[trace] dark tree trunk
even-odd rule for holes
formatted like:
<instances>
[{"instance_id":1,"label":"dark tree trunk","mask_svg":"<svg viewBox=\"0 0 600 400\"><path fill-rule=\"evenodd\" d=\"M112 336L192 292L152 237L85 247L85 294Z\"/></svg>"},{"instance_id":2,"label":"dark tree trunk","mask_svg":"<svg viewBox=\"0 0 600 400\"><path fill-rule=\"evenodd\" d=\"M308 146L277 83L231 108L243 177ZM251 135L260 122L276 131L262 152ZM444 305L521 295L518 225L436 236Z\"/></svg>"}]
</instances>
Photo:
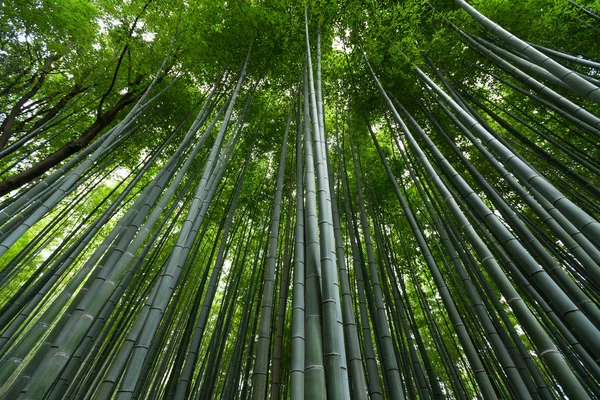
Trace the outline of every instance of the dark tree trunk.
<instances>
[{"instance_id":1,"label":"dark tree trunk","mask_svg":"<svg viewBox=\"0 0 600 400\"><path fill-rule=\"evenodd\" d=\"M25 103L29 100L39 91L43 84L48 73L49 73L52 63L60 59L63 55L53 55L45 59L43 68L33 87L15 103L9 114L0 127L1 132L0 137L0 150L5 147L12 134L14 125L16 118L21 112L21 110Z\"/></svg>"},{"instance_id":2,"label":"dark tree trunk","mask_svg":"<svg viewBox=\"0 0 600 400\"><path fill-rule=\"evenodd\" d=\"M93 124L82 133L80 137L64 145L56 151L30 168L0 182L0 197L30 182L34 179L43 174L69 157L89 145L96 136L114 120L119 111L136 100L140 94L128 93L121 97L117 103L103 114L97 118Z\"/></svg>"},{"instance_id":3,"label":"dark tree trunk","mask_svg":"<svg viewBox=\"0 0 600 400\"><path fill-rule=\"evenodd\" d=\"M41 127L57 115L68 103L72 98L88 89L89 86L85 87L76 85L69 92L64 95L51 107L37 112L35 116L21 122L15 129L17 131L22 131L27 130L28 133L33 131ZM28 130L25 126L34 119L39 116L43 116L36 121Z\"/></svg>"}]
</instances>

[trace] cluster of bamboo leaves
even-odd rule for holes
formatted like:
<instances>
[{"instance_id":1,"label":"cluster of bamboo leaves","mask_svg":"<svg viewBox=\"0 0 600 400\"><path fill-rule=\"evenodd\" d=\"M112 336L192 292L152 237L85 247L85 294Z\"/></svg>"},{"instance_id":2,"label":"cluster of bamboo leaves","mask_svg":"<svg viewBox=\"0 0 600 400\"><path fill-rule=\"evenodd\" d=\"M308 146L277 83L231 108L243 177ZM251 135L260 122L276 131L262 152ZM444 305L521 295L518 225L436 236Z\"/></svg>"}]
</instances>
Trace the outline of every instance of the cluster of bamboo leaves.
<instances>
[{"instance_id":1,"label":"cluster of bamboo leaves","mask_svg":"<svg viewBox=\"0 0 600 400\"><path fill-rule=\"evenodd\" d=\"M535 0L514 7L507 2L415 1L386 5L375 2L310 2L302 7L281 1L245 2L70 1L65 3L31 1L25 6L12 8L1 2L2 23L0 102L0 366L0 397L12 399L215 398L367 399L496 398L542 399L600 397L600 76L599 7L568 0L551 3Z\"/></svg>"}]
</instances>

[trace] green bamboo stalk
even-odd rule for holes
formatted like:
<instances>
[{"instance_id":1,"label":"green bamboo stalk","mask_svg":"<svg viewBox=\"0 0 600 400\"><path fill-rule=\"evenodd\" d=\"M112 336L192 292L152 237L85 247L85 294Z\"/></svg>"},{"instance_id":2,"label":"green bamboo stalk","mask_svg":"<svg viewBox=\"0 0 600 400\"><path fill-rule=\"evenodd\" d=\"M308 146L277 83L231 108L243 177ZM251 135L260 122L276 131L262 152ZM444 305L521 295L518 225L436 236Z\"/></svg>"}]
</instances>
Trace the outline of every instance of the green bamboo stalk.
<instances>
[{"instance_id":1,"label":"green bamboo stalk","mask_svg":"<svg viewBox=\"0 0 600 400\"><path fill-rule=\"evenodd\" d=\"M571 87L572 90L585 98L588 98L600 105L600 88L594 85L580 77L571 70L563 66L520 39L483 15L463 0L455 0L455 2L476 20L510 46L527 57L534 63L546 69Z\"/></svg>"},{"instance_id":2,"label":"green bamboo stalk","mask_svg":"<svg viewBox=\"0 0 600 400\"><path fill-rule=\"evenodd\" d=\"M321 313L321 268L319 256L318 226L317 215L317 205L314 162L311 133L311 122L309 101L308 76L307 68L304 74L304 140L305 162L305 177L304 181L306 190L305 201L305 337L304 397L312 399L324 399L326 394L325 372L323 362L323 345Z\"/></svg>"},{"instance_id":3,"label":"green bamboo stalk","mask_svg":"<svg viewBox=\"0 0 600 400\"><path fill-rule=\"evenodd\" d=\"M275 278L276 256L278 243L281 208L281 203L285 173L288 134L289 132L294 104L292 102L289 113L284 134L281 154L276 182L276 186L273 203L273 210L270 229L269 252L267 259L266 274L264 283L263 294L261 305L261 314L255 364L253 371L252 399L257 400L261 400L265 398L267 394L267 380L269 361L269 350L271 342L271 323L273 307L273 301L275 286Z\"/></svg>"},{"instance_id":4,"label":"green bamboo stalk","mask_svg":"<svg viewBox=\"0 0 600 400\"><path fill-rule=\"evenodd\" d=\"M327 393L327 397L331 399L341 399L349 392L347 376L342 373L343 335L343 329L342 324L338 323L338 316L341 316L337 272L335 266L335 249L331 205L331 197L329 190L324 126L320 123L317 100L316 99L309 39L307 10L305 8L305 26L307 58L308 81L311 109L311 116L315 141L315 159L318 193L321 272L322 282L321 290L322 294L323 326L323 351ZM321 61L317 57L317 64Z\"/></svg>"},{"instance_id":5,"label":"green bamboo stalk","mask_svg":"<svg viewBox=\"0 0 600 400\"><path fill-rule=\"evenodd\" d=\"M531 336L542 358L546 361L561 384L569 395L581 398L588 398L587 394L566 363L547 334L533 315L504 274L496 261L459 208L451 195L429 162L420 148L411 135L406 135L411 145L418 155L438 189L455 216L459 221L463 230L473 244L477 253L481 258L484 265L498 286L519 320ZM403 122L395 110L385 91L374 74L371 70L374 79L380 91L382 97L390 109L397 123L402 126ZM471 121L471 126L481 126L463 111L460 116ZM444 95L446 100L450 103L451 99L436 86L440 95ZM516 157L510 159L515 161L519 166L526 164L516 161ZM427 82L431 86L436 85L428 78ZM497 142L487 142L493 147ZM424 75L418 68L417 70L420 76ZM407 133L408 129L403 126L403 130ZM485 136L492 136L486 131ZM533 172L529 167L529 171Z\"/></svg>"},{"instance_id":6,"label":"green bamboo stalk","mask_svg":"<svg viewBox=\"0 0 600 400\"><path fill-rule=\"evenodd\" d=\"M304 190L303 177L302 126L301 105L299 100L298 105L298 113L296 121L296 145L295 150L296 158L295 197L296 201L295 214L294 241L293 285L292 294L292 311L290 377L290 399L295 400L304 400L305 336L305 301L304 240L304 203L303 196Z\"/></svg>"},{"instance_id":7,"label":"green bamboo stalk","mask_svg":"<svg viewBox=\"0 0 600 400\"><path fill-rule=\"evenodd\" d=\"M350 141L354 164L354 171L359 209L360 221L367 254L370 276L375 303L375 328L381 342L383 367L389 385L388 392L392 399L404 399L404 392L400 376L400 372L394 355L393 344L391 338L391 334L384 307L382 291L376 265L373 251L369 225L367 219L363 197L361 181L357 158L354 150L354 146L352 136L350 136Z\"/></svg>"}]
</instances>

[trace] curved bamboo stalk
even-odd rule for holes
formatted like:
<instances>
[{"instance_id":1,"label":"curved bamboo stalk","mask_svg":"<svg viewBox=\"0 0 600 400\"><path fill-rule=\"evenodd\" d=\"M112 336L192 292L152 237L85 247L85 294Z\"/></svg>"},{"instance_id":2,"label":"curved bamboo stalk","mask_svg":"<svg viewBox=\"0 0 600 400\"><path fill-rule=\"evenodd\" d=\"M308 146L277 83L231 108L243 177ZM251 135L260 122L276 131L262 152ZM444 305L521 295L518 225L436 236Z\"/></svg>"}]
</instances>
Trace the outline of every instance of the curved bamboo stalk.
<instances>
[{"instance_id":1,"label":"curved bamboo stalk","mask_svg":"<svg viewBox=\"0 0 600 400\"><path fill-rule=\"evenodd\" d=\"M600 88L594 85L580 77L571 70L563 66L506 30L483 15L463 0L455 0L456 3L486 28L495 34L510 46L523 54L533 62L549 71L571 87L573 91L585 98L588 98L600 105Z\"/></svg>"},{"instance_id":2,"label":"curved bamboo stalk","mask_svg":"<svg viewBox=\"0 0 600 400\"><path fill-rule=\"evenodd\" d=\"M481 259L483 264L496 283L518 318L529 333L536 345L541 356L546 361L569 395L588 399L588 395L564 360L547 334L523 301L503 272L491 253L474 230L472 226L458 207L455 200L437 174L412 136L407 133L407 138L423 164L454 215L459 221L463 231L474 245L475 250ZM391 101L372 70L370 69L372 75L378 87L382 97L390 109L395 120L403 129L406 134L408 130L395 110ZM473 127L481 126L463 111L460 116L468 119ZM448 102L452 101L448 95L435 86L439 95L444 95ZM492 147L497 144L502 150L506 151L504 147L496 142L487 141ZM436 85L427 77L427 81L430 86ZM423 76L425 75L417 68L418 75ZM486 130L485 136L491 136ZM511 160L519 161L513 156ZM529 168L530 173L534 172Z\"/></svg>"}]
</instances>

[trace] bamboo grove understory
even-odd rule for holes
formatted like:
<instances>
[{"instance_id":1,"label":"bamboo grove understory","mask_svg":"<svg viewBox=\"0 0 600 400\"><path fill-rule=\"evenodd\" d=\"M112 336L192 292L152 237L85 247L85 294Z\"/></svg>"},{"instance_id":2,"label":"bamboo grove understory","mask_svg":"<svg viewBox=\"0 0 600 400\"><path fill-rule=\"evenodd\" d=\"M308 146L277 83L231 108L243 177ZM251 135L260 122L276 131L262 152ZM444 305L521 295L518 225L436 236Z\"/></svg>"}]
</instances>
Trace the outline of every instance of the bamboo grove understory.
<instances>
[{"instance_id":1,"label":"bamboo grove understory","mask_svg":"<svg viewBox=\"0 0 600 400\"><path fill-rule=\"evenodd\" d=\"M409 1L392 6L367 2L244 2L119 1L66 2L83 17L42 14L43 2L31 1L29 11L1 3L5 26L28 26L40 30L3 36L0 112L0 392L4 399L473 399L600 399L600 18L598 3L567 0L522 2ZM102 19L95 43L85 49L99 59L85 59L82 39L58 39L63 22L68 36ZM513 5L523 21L505 15ZM94 20L92 7L107 14Z\"/></svg>"}]
</instances>

